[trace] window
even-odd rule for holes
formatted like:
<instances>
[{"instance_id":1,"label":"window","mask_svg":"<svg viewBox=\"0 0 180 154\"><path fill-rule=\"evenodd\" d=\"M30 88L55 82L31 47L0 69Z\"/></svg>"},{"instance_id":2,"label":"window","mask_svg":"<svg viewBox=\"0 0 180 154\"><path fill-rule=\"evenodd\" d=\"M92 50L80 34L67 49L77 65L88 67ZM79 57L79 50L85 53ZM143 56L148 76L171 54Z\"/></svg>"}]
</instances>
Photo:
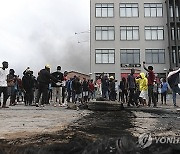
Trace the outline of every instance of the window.
<instances>
[{"instance_id":1,"label":"window","mask_svg":"<svg viewBox=\"0 0 180 154\"><path fill-rule=\"evenodd\" d=\"M175 28L173 27L171 27L171 40L175 40ZM177 27L177 39L180 40L180 27Z\"/></svg>"},{"instance_id":2,"label":"window","mask_svg":"<svg viewBox=\"0 0 180 154\"><path fill-rule=\"evenodd\" d=\"M164 40L164 27L156 26L151 26L149 27L145 27L145 39L148 40Z\"/></svg>"},{"instance_id":3,"label":"window","mask_svg":"<svg viewBox=\"0 0 180 154\"><path fill-rule=\"evenodd\" d=\"M169 10L170 8L170 17L174 17L173 10L173 6L170 6ZM176 10L175 14L176 12L176 17L179 17L179 12L178 14L179 9L177 5L175 8Z\"/></svg>"},{"instance_id":4,"label":"window","mask_svg":"<svg viewBox=\"0 0 180 154\"><path fill-rule=\"evenodd\" d=\"M106 4L107 3L98 3L95 5L96 9L96 17L113 17L114 15L114 4L110 3Z\"/></svg>"},{"instance_id":5,"label":"window","mask_svg":"<svg viewBox=\"0 0 180 154\"><path fill-rule=\"evenodd\" d=\"M124 3L120 3L120 17L138 17L139 16L138 5L138 4Z\"/></svg>"},{"instance_id":6,"label":"window","mask_svg":"<svg viewBox=\"0 0 180 154\"><path fill-rule=\"evenodd\" d=\"M175 40L174 31L174 27L171 27L171 40Z\"/></svg>"},{"instance_id":7,"label":"window","mask_svg":"<svg viewBox=\"0 0 180 154\"><path fill-rule=\"evenodd\" d=\"M176 52L175 48L173 48L172 53L172 61L175 65L176 61ZM179 64L180 62L180 47L178 47L179 53Z\"/></svg>"},{"instance_id":8,"label":"window","mask_svg":"<svg viewBox=\"0 0 180 154\"><path fill-rule=\"evenodd\" d=\"M140 62L140 50L138 49L121 49L120 52L120 61L121 59L120 63L123 64L139 64Z\"/></svg>"},{"instance_id":9,"label":"window","mask_svg":"<svg viewBox=\"0 0 180 154\"><path fill-rule=\"evenodd\" d=\"M96 64L114 64L115 62L115 50L113 49L96 49L95 52L95 58Z\"/></svg>"},{"instance_id":10,"label":"window","mask_svg":"<svg viewBox=\"0 0 180 154\"><path fill-rule=\"evenodd\" d=\"M180 7L176 6L176 17L179 17L179 8Z\"/></svg>"},{"instance_id":11,"label":"window","mask_svg":"<svg viewBox=\"0 0 180 154\"><path fill-rule=\"evenodd\" d=\"M121 26L120 29L120 40L139 40L139 27L137 26Z\"/></svg>"},{"instance_id":12,"label":"window","mask_svg":"<svg viewBox=\"0 0 180 154\"><path fill-rule=\"evenodd\" d=\"M151 64L164 64L165 62L165 50L163 49L146 49L145 53L146 63Z\"/></svg>"},{"instance_id":13,"label":"window","mask_svg":"<svg viewBox=\"0 0 180 154\"><path fill-rule=\"evenodd\" d=\"M106 27L100 26L98 26L95 28L96 32L96 40L115 40L115 31L113 26Z\"/></svg>"},{"instance_id":14,"label":"window","mask_svg":"<svg viewBox=\"0 0 180 154\"><path fill-rule=\"evenodd\" d=\"M162 17L163 15L163 4L159 3L145 3L144 5L144 9L145 17Z\"/></svg>"}]
</instances>

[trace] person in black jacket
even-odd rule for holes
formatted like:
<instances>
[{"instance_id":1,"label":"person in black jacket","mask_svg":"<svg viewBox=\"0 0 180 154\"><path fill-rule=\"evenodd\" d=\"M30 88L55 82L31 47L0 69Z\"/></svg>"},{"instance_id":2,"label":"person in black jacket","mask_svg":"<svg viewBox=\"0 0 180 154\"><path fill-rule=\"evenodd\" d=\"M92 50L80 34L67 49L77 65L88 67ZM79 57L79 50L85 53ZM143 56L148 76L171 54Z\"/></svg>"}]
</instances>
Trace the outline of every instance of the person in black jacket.
<instances>
[{"instance_id":1,"label":"person in black jacket","mask_svg":"<svg viewBox=\"0 0 180 154\"><path fill-rule=\"evenodd\" d=\"M76 109L79 110L79 107L82 103L82 84L80 83L80 79L77 77L75 80L75 88L74 86L75 90L75 99Z\"/></svg>"},{"instance_id":2,"label":"person in black jacket","mask_svg":"<svg viewBox=\"0 0 180 154\"><path fill-rule=\"evenodd\" d=\"M33 76L32 74L33 72L29 70L25 72L23 77L22 80L22 84L25 94L24 99L26 107L28 105L32 105L33 99L33 90L35 85L35 81Z\"/></svg>"},{"instance_id":3,"label":"person in black jacket","mask_svg":"<svg viewBox=\"0 0 180 154\"><path fill-rule=\"evenodd\" d=\"M40 70L39 74L37 78L38 86L38 90L36 100L36 106L39 107L39 100L41 96L42 93L41 107L42 106L44 106L44 104L48 104L48 91L49 85L51 81L51 80L56 83L61 81L59 81L59 80L50 74L50 67L51 66L47 65L46 64L45 69Z\"/></svg>"},{"instance_id":4,"label":"person in black jacket","mask_svg":"<svg viewBox=\"0 0 180 154\"><path fill-rule=\"evenodd\" d=\"M115 101L116 100L116 96L115 85L115 81L113 76L110 77L109 87L110 95L109 93L109 98L111 101Z\"/></svg>"},{"instance_id":5,"label":"person in black jacket","mask_svg":"<svg viewBox=\"0 0 180 154\"><path fill-rule=\"evenodd\" d=\"M56 103L58 102L59 106L62 105L62 99L61 101L62 97L62 85L60 84L61 85L55 84L57 83L52 80L51 84L52 90L52 94L54 106L56 107ZM51 75L57 79L62 83L63 79L64 81L63 73L61 71L61 66L57 66L57 71L52 73Z\"/></svg>"},{"instance_id":6,"label":"person in black jacket","mask_svg":"<svg viewBox=\"0 0 180 154\"><path fill-rule=\"evenodd\" d=\"M89 84L87 80L85 79L87 78L83 78L82 88L83 90L83 100L86 104L88 100L89 90L88 84L89 86Z\"/></svg>"},{"instance_id":7,"label":"person in black jacket","mask_svg":"<svg viewBox=\"0 0 180 154\"><path fill-rule=\"evenodd\" d=\"M124 77L123 77L121 82L120 80L119 91L120 91L119 94L119 102L121 100L122 103L127 103L128 99L127 85L126 78Z\"/></svg>"},{"instance_id":8,"label":"person in black jacket","mask_svg":"<svg viewBox=\"0 0 180 154\"><path fill-rule=\"evenodd\" d=\"M180 87L178 85L180 82L179 83L179 78L180 68L177 70L169 69L170 72L167 77L168 81L168 83L171 89L172 89L173 97L173 101L174 107L177 107L176 102L176 94L177 92L180 96Z\"/></svg>"}]
</instances>

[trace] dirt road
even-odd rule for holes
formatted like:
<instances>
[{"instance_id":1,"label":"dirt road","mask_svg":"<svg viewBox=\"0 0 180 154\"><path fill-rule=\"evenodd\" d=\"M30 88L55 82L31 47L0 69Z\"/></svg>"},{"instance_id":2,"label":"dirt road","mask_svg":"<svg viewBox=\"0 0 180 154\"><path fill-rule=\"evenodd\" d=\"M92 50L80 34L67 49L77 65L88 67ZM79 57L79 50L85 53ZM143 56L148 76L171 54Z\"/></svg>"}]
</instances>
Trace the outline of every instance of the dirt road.
<instances>
[{"instance_id":1,"label":"dirt road","mask_svg":"<svg viewBox=\"0 0 180 154\"><path fill-rule=\"evenodd\" d=\"M180 112L169 103L167 106L161 106L160 104L158 108L129 108L122 111L100 112L98 111L94 112L87 110L82 110L78 111L74 110L69 110L58 107L48 106L42 109L34 107L25 107L21 105L6 109L0 110L0 121L1 125L0 132L1 139L0 140L0 154L68 154L70 153L77 154L95 153L100 154L113 153L117 154L118 153L122 154L126 153L139 154L143 153L150 154L161 154L180 153L180 145L172 143L155 143L155 139L148 147L140 148L139 137L142 133L150 134L152 138L159 136L164 138L167 137L180 137L180 124L179 122Z\"/></svg>"}]
</instances>

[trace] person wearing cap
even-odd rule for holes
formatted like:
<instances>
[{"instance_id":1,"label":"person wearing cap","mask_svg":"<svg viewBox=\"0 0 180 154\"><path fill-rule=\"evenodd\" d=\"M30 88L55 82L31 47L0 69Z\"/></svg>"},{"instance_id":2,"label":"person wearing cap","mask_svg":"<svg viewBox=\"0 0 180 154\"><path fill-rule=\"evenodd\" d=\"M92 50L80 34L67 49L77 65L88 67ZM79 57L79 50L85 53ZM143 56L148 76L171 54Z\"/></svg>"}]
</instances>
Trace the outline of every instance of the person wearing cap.
<instances>
[{"instance_id":1,"label":"person wearing cap","mask_svg":"<svg viewBox=\"0 0 180 154\"><path fill-rule=\"evenodd\" d=\"M49 85L51 82L52 81L56 83L60 81L59 80L50 74L50 66L48 65L46 65L44 69L40 70L40 73L39 71L37 79L38 85L38 89L36 99L35 101L36 103L37 108L39 105L39 100L42 94L41 106L44 106L44 104L48 104L49 103L48 100L48 91Z\"/></svg>"},{"instance_id":2,"label":"person wearing cap","mask_svg":"<svg viewBox=\"0 0 180 154\"><path fill-rule=\"evenodd\" d=\"M52 80L51 84L52 90L52 94L54 106L56 107L56 106L57 101L60 107L62 104L62 99L61 101L62 97L62 84L56 84L57 83ZM60 83L62 83L63 79L64 81L64 76L62 72L61 71L61 66L57 66L57 70L51 74L52 76L60 81Z\"/></svg>"},{"instance_id":3,"label":"person wearing cap","mask_svg":"<svg viewBox=\"0 0 180 154\"><path fill-rule=\"evenodd\" d=\"M7 99L8 99L7 84L7 79L8 71L7 70L8 66L8 62L5 61L2 63L2 67L0 69L0 96L2 92L3 94L3 103L2 108L8 108L6 105ZM1 103L0 105L1 107Z\"/></svg>"}]
</instances>

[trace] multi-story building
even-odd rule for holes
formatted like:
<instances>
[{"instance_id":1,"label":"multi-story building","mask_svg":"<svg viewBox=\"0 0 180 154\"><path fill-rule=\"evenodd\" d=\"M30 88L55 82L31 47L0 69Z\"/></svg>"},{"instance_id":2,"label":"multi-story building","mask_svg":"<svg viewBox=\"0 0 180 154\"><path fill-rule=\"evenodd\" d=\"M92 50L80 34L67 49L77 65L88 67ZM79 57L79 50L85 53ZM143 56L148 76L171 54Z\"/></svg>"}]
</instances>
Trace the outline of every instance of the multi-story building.
<instances>
[{"instance_id":1,"label":"multi-story building","mask_svg":"<svg viewBox=\"0 0 180 154\"><path fill-rule=\"evenodd\" d=\"M131 68L135 68L136 73L145 72L142 66L143 61L145 61L147 66L152 65L156 74L160 77L166 76L167 70L171 67L180 67L180 6L180 0L107 0L91 0L90 27L91 34L90 35L90 69L93 79L103 72L114 76L118 81L124 76L126 77L130 72Z\"/></svg>"}]
</instances>

